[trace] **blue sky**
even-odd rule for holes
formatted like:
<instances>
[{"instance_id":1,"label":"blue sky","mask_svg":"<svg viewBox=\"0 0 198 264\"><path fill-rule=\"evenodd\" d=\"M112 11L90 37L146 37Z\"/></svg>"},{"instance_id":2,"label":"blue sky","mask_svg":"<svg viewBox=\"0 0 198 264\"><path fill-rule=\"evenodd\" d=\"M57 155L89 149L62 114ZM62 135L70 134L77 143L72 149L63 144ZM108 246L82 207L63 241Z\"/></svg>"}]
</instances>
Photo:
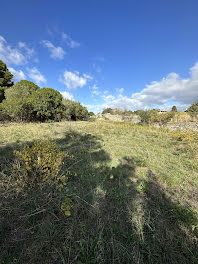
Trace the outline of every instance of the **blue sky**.
<instances>
[{"instance_id":1,"label":"blue sky","mask_svg":"<svg viewBox=\"0 0 198 264\"><path fill-rule=\"evenodd\" d=\"M169 109L172 104L176 104L181 110L186 108L190 104L198 100L198 53L197 49L198 37L197 31L198 25L198 18L197 14L198 0L113 0L59 0L55 1L21 0L13 1L4 1L1 5L0 58L6 62L10 70L15 76L15 81L25 78L36 83L41 87L50 87L60 91L65 98L77 100L87 106L90 111L98 112L107 107L117 107L130 110L154 108Z\"/></svg>"}]
</instances>

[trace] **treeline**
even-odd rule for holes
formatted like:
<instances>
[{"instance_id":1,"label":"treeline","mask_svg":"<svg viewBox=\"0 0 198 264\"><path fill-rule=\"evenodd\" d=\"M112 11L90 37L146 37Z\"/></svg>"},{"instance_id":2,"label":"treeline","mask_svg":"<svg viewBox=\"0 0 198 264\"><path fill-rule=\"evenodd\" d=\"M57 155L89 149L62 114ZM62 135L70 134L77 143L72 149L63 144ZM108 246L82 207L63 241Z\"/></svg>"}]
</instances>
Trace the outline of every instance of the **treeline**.
<instances>
[{"instance_id":1,"label":"treeline","mask_svg":"<svg viewBox=\"0 0 198 264\"><path fill-rule=\"evenodd\" d=\"M50 120L56 121L67 120L83 120L88 117L88 113L87 109L78 102L71 101L63 98L60 92L55 90L51 88L41 88L32 82L25 80L23 80L14 84L13 80L14 76L8 71L6 64L2 61L0 61L0 121L37 121L44 122Z\"/></svg>"},{"instance_id":2,"label":"treeline","mask_svg":"<svg viewBox=\"0 0 198 264\"><path fill-rule=\"evenodd\" d=\"M147 124L156 123L166 123L170 121L177 113L178 111L176 106L173 106L171 110L172 111L160 111L160 109L143 110L139 110L133 111L129 110L121 111L123 110L117 108L113 109L111 108L107 108L103 110L102 114L106 114L109 113L113 115L118 115L127 116L136 115L140 117L141 121L141 123ZM184 112L186 112L192 117L198 116L198 102L193 104Z\"/></svg>"}]
</instances>

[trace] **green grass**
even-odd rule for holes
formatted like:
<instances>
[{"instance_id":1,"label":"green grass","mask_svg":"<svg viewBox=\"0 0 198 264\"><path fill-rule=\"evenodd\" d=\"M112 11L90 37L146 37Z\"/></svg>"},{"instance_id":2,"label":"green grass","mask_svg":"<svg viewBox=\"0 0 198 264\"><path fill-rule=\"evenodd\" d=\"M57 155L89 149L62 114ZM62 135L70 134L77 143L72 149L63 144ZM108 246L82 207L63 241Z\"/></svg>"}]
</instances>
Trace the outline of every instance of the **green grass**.
<instances>
[{"instance_id":1,"label":"green grass","mask_svg":"<svg viewBox=\"0 0 198 264\"><path fill-rule=\"evenodd\" d=\"M1 180L0 215L0 263L48 263L52 264L67 263L86 264L99 263L103 264L148 263L165 264L198 263L198 169L197 160L198 146L197 142L181 142L172 137L167 130L124 123L116 123L104 121L94 122L70 122L35 124L8 124L0 126L0 158L1 162L0 173ZM25 143L29 144L38 139L53 139L60 147L62 151L68 152L74 156L73 160L62 168L63 172L68 168L79 176L71 177L63 192L59 193L51 187L47 190L28 193L18 192L10 169L14 159L13 150L22 148ZM64 196L70 197L74 204L70 217L66 217L60 208L61 200Z\"/></svg>"}]
</instances>

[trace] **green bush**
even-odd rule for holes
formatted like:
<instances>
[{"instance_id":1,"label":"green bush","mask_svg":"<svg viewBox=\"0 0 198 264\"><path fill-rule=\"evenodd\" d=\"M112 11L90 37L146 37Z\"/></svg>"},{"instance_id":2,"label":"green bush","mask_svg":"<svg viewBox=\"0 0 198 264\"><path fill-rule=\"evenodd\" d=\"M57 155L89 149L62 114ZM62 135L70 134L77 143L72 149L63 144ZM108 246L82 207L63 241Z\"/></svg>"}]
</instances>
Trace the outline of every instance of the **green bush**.
<instances>
[{"instance_id":1,"label":"green bush","mask_svg":"<svg viewBox=\"0 0 198 264\"><path fill-rule=\"evenodd\" d=\"M175 106L173 106L171 110L171 112L178 112L177 107Z\"/></svg>"},{"instance_id":2,"label":"green bush","mask_svg":"<svg viewBox=\"0 0 198 264\"><path fill-rule=\"evenodd\" d=\"M51 88L42 88L32 95L31 99L30 101L33 108L34 118L39 121L53 120L57 121L61 120L62 116L63 109L62 100L63 99L61 93Z\"/></svg>"},{"instance_id":3,"label":"green bush","mask_svg":"<svg viewBox=\"0 0 198 264\"><path fill-rule=\"evenodd\" d=\"M103 110L102 114L110 113L111 115L113 113L113 109L111 108L107 108Z\"/></svg>"},{"instance_id":4,"label":"green bush","mask_svg":"<svg viewBox=\"0 0 198 264\"><path fill-rule=\"evenodd\" d=\"M174 111L169 112L159 113L159 111L158 109L155 109L151 110L146 110L148 111L140 110L134 111L134 113L140 116L141 120L142 123L145 124L159 123L164 124L168 122L174 117L175 113Z\"/></svg>"},{"instance_id":5,"label":"green bush","mask_svg":"<svg viewBox=\"0 0 198 264\"><path fill-rule=\"evenodd\" d=\"M22 80L14 85L14 86L10 88L5 90L5 97L6 99L2 101L2 106L4 110L13 120L20 121L29 121L33 119L33 107L30 100L31 96L40 88L32 82L24 80Z\"/></svg>"},{"instance_id":6,"label":"green bush","mask_svg":"<svg viewBox=\"0 0 198 264\"><path fill-rule=\"evenodd\" d=\"M1 103L0 105L0 122L9 121L11 121L11 118L7 113L3 107Z\"/></svg>"},{"instance_id":7,"label":"green bush","mask_svg":"<svg viewBox=\"0 0 198 264\"><path fill-rule=\"evenodd\" d=\"M66 99L63 100L64 110L64 118L69 119L76 121L77 120L83 120L87 118L88 116L88 112L86 108L87 107L82 106L79 102L76 102Z\"/></svg>"},{"instance_id":8,"label":"green bush","mask_svg":"<svg viewBox=\"0 0 198 264\"><path fill-rule=\"evenodd\" d=\"M64 155L59 149L55 143L49 140L45 141L37 141L31 146L26 145L21 151L15 151L16 158L16 162L14 166L14 171L17 178L17 181L20 187L28 189L28 190L37 187L43 188L46 184L55 183L58 175L60 171L60 168L63 162Z\"/></svg>"},{"instance_id":9,"label":"green bush","mask_svg":"<svg viewBox=\"0 0 198 264\"><path fill-rule=\"evenodd\" d=\"M195 116L198 115L198 102L197 102L193 104L184 112L188 112L191 116Z\"/></svg>"}]
</instances>

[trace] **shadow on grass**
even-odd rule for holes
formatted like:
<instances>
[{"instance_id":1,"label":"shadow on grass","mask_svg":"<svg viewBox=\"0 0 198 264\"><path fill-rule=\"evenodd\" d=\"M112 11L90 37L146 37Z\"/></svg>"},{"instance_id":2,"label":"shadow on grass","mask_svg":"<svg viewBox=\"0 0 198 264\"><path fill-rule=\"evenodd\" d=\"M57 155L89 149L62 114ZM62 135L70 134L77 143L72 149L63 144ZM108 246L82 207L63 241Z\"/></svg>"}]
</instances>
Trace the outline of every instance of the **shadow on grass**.
<instances>
[{"instance_id":1,"label":"shadow on grass","mask_svg":"<svg viewBox=\"0 0 198 264\"><path fill-rule=\"evenodd\" d=\"M60 209L61 195L52 188L46 191L26 194L22 193L18 194L12 189L2 192L0 214L1 231L0 248L0 259L2 263L74 263L81 264L102 263L106 264L145 263L187 263L191 264L198 262L196 230L192 231L192 227L196 225L197 220L192 212L172 202L158 182L155 175L149 170L146 180L142 181L136 175L136 168L146 166L145 162L133 157L125 157L113 168L111 158L102 148L103 142L91 134L81 134L70 130L63 139L55 140L62 150L71 154L75 157L69 165L66 160L62 171L69 169L79 175L70 179L65 190L65 196L71 198L74 203L71 217L65 217ZM4 148L4 152L19 146L14 145Z\"/></svg>"}]
</instances>

